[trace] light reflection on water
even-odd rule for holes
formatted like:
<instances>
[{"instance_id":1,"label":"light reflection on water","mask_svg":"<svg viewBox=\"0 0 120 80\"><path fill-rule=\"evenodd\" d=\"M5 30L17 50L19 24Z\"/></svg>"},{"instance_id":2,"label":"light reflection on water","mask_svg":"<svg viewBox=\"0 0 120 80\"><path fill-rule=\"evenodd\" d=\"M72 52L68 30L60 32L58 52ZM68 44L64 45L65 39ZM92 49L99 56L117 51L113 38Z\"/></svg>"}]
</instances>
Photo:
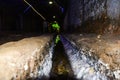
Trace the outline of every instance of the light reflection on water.
<instances>
[{"instance_id":1,"label":"light reflection on water","mask_svg":"<svg viewBox=\"0 0 120 80\"><path fill-rule=\"evenodd\" d=\"M90 52L85 53L85 51L80 50L82 49L78 50L75 46L76 45L73 45L66 40L68 39L65 39L65 38L61 36L61 40L64 45L64 47L69 58L70 63L75 76L78 80L80 79L81 80L111 80L107 77L109 72L109 75L113 77L111 72L105 67L107 66L105 66L99 62L97 58L93 58L93 55L92 57Z\"/></svg>"},{"instance_id":2,"label":"light reflection on water","mask_svg":"<svg viewBox=\"0 0 120 80\"><path fill-rule=\"evenodd\" d=\"M44 76L48 78L50 77L50 72L52 68L52 63L53 63L52 59L53 53L54 43L52 43L52 45L49 50L49 54L47 54L41 64L42 64L39 69L38 76L39 74L39 78L42 78Z\"/></svg>"},{"instance_id":3,"label":"light reflection on water","mask_svg":"<svg viewBox=\"0 0 120 80\"><path fill-rule=\"evenodd\" d=\"M81 49L79 50L75 47L76 46L72 44L67 41L67 40L62 37L61 36L61 40L64 45L65 50L67 55L70 62L71 67L73 71L73 73L76 79L79 80L111 80L109 77L113 77L112 79L113 80L115 80L113 76L113 75L110 70L106 68L106 66L99 61L98 58L93 58L95 57L91 56L91 52L90 51L86 52ZM53 49L54 45L50 48L49 53L49 54L45 56L45 58L42 64L43 64L40 68L39 72L39 76L41 77L44 76L49 78L50 77L50 73L53 66L52 67L53 61L52 62L53 53Z\"/></svg>"}]
</instances>

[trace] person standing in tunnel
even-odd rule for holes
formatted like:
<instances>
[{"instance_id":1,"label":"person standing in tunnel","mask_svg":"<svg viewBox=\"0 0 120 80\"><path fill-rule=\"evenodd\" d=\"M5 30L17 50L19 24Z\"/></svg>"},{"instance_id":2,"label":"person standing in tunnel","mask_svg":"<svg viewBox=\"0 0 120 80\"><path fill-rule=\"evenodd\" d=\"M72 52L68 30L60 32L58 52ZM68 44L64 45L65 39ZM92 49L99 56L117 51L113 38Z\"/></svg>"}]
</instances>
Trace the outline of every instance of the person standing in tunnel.
<instances>
[{"instance_id":1,"label":"person standing in tunnel","mask_svg":"<svg viewBox=\"0 0 120 80\"><path fill-rule=\"evenodd\" d=\"M56 21L55 20L52 24L52 27L54 31L55 31L58 35L60 31L60 27Z\"/></svg>"}]
</instances>

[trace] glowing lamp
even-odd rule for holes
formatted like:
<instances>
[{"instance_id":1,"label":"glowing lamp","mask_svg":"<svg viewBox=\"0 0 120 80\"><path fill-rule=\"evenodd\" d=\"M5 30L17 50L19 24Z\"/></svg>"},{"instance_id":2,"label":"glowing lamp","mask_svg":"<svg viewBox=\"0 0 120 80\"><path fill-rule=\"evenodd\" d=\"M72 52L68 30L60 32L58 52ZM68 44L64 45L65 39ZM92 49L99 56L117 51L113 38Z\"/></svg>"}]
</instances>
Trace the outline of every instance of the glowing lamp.
<instances>
[{"instance_id":1,"label":"glowing lamp","mask_svg":"<svg viewBox=\"0 0 120 80\"><path fill-rule=\"evenodd\" d=\"M49 1L49 4L53 4L53 2L51 1Z\"/></svg>"}]
</instances>

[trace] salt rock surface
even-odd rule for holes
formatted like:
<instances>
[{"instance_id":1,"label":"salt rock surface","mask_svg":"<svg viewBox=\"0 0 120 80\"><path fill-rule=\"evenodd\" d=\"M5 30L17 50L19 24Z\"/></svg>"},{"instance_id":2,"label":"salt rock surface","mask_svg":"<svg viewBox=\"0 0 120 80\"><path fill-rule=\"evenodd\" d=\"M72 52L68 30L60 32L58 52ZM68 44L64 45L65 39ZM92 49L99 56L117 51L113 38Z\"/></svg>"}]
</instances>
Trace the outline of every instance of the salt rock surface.
<instances>
[{"instance_id":1,"label":"salt rock surface","mask_svg":"<svg viewBox=\"0 0 120 80\"><path fill-rule=\"evenodd\" d=\"M48 41L49 42L51 40L51 36L41 36L37 37L25 38L19 41L13 42L9 42L4 44L0 46L0 80L9 80L13 79L18 80L26 80L27 78L34 77L34 78L37 77L38 73L38 68L41 64L40 63L43 59L45 55L46 54L47 54L46 50L44 49L48 49L45 47L49 47Z\"/></svg>"}]
</instances>

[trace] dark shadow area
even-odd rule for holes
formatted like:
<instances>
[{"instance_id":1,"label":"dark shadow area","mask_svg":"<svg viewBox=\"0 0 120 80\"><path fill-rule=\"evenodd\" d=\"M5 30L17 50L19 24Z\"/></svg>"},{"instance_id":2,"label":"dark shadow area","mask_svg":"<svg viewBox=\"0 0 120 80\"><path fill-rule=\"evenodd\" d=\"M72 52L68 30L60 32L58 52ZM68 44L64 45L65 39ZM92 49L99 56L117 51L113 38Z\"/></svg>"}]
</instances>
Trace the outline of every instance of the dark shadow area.
<instances>
[{"instance_id":1,"label":"dark shadow area","mask_svg":"<svg viewBox=\"0 0 120 80\"><path fill-rule=\"evenodd\" d=\"M73 72L71 68L70 64L68 60L67 55L65 52L64 48L61 41L59 41L58 44L57 43L54 49L53 60L53 65L50 75L50 79L48 80L75 80L74 77Z\"/></svg>"},{"instance_id":2,"label":"dark shadow area","mask_svg":"<svg viewBox=\"0 0 120 80\"><path fill-rule=\"evenodd\" d=\"M0 32L0 45L6 43L6 42L17 41L25 38L34 37L42 35L43 34L37 33L23 33L19 34L8 32Z\"/></svg>"}]
</instances>

